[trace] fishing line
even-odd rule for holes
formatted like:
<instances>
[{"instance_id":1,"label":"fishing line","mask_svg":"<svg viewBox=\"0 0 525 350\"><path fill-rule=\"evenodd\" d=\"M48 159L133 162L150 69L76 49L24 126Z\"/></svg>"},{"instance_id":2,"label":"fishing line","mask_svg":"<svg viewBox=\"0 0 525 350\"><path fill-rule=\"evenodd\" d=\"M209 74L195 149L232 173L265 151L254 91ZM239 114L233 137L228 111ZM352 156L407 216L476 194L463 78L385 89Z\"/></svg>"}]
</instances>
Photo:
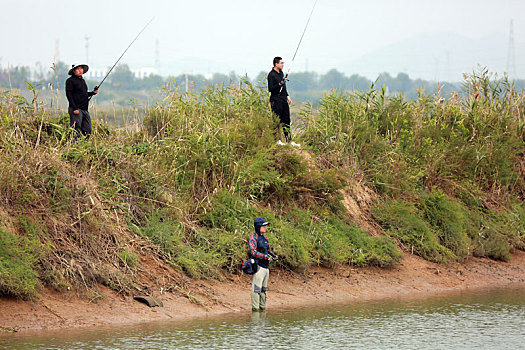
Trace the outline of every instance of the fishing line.
<instances>
[{"instance_id":1,"label":"fishing line","mask_svg":"<svg viewBox=\"0 0 525 350\"><path fill-rule=\"evenodd\" d=\"M149 25L154 19L154 16L142 29L132 41L120 56L110 69L103 79L94 89L95 90L99 88L104 82L109 75L125 54L128 50Z\"/></svg>"},{"instance_id":2,"label":"fishing line","mask_svg":"<svg viewBox=\"0 0 525 350\"><path fill-rule=\"evenodd\" d=\"M308 27L313 14L318 0L316 0L313 6L307 21L304 29L300 38L299 42L295 51L291 62L287 72L284 78L286 80L288 76L291 69L293 63L297 54L305 34ZM280 92L281 92L284 86L285 85L281 86Z\"/></svg>"}]
</instances>

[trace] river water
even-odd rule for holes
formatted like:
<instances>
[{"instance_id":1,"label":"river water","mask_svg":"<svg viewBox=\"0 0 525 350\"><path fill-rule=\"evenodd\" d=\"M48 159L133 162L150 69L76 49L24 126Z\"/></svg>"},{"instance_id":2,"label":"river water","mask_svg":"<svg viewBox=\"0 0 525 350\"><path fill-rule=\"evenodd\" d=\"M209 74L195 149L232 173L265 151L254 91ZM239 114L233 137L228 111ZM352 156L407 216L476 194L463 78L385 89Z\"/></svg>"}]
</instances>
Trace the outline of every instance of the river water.
<instances>
[{"instance_id":1,"label":"river water","mask_svg":"<svg viewBox=\"0 0 525 350\"><path fill-rule=\"evenodd\" d=\"M268 311L264 313L238 313L203 319L165 323L153 323L124 327L112 327L7 335L0 336L0 349L231 349L458 349L525 349L525 288L522 286L497 290L482 290L414 299L393 299L374 302L364 302L323 307Z\"/></svg>"}]
</instances>

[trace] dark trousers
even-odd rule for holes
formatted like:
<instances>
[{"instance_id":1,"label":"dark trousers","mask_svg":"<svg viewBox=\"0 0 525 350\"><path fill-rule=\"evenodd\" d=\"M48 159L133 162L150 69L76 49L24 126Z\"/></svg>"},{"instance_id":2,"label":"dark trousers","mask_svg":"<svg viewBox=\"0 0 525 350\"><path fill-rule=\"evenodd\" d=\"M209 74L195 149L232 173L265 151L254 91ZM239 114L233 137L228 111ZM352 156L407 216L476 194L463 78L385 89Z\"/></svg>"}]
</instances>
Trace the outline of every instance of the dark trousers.
<instances>
[{"instance_id":1,"label":"dark trousers","mask_svg":"<svg viewBox=\"0 0 525 350\"><path fill-rule=\"evenodd\" d=\"M68 107L68 112L70 116L70 127L76 130L75 139L82 135L88 138L92 131L91 120L89 112L86 110L78 109L80 113L76 114L73 113L74 109Z\"/></svg>"},{"instance_id":2,"label":"dark trousers","mask_svg":"<svg viewBox=\"0 0 525 350\"><path fill-rule=\"evenodd\" d=\"M273 112L279 117L281 125L282 125L285 138L286 142L291 142L290 121L290 111L288 102L285 100L275 99L277 100L270 101L271 107Z\"/></svg>"}]
</instances>

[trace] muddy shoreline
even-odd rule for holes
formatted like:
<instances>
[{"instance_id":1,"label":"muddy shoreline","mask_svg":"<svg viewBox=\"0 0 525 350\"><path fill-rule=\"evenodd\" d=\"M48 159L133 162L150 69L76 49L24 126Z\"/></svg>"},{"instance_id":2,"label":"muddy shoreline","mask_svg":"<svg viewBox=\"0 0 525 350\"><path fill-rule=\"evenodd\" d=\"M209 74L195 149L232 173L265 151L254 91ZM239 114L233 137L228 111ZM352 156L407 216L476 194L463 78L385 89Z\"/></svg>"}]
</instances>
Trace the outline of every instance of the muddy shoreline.
<instances>
[{"instance_id":1,"label":"muddy shoreline","mask_svg":"<svg viewBox=\"0 0 525 350\"><path fill-rule=\"evenodd\" d=\"M332 269L314 267L301 275L293 275L287 271L276 269L271 270L268 297L268 309L289 309L297 307L326 305L404 297L425 297L448 292L486 288L495 288L521 284L525 285L525 252L515 252L508 263L484 259L472 258L463 263L452 263L447 265L435 264L406 253L401 263L389 269L383 269L371 267L361 268L342 266ZM151 293L163 301L164 307L151 308L128 297L122 297L107 289L100 288L98 296L91 298L72 292L60 293L48 290L42 291L38 299L31 301L23 301L7 298L0 298L0 335L16 332L25 333L35 331L115 325L138 324L146 322L185 320L229 313L251 313L250 296L251 277L246 275L230 275L224 281L190 280L188 287L191 292L191 299L181 293L163 293L159 290Z\"/></svg>"}]
</instances>

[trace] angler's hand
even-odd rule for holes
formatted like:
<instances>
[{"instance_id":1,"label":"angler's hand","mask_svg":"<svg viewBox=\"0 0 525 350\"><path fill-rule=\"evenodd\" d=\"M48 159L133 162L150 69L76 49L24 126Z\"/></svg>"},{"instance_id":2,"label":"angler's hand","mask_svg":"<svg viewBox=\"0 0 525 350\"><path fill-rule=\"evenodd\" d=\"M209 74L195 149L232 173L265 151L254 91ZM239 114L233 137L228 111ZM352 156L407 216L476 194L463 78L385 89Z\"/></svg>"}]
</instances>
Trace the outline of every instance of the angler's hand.
<instances>
[{"instance_id":1,"label":"angler's hand","mask_svg":"<svg viewBox=\"0 0 525 350\"><path fill-rule=\"evenodd\" d=\"M283 78L281 81L280 83L279 81L279 86L281 86L285 85L288 80L287 78Z\"/></svg>"},{"instance_id":2,"label":"angler's hand","mask_svg":"<svg viewBox=\"0 0 525 350\"><path fill-rule=\"evenodd\" d=\"M99 92L98 91L99 87L97 86L95 86L93 92L95 95Z\"/></svg>"},{"instance_id":3,"label":"angler's hand","mask_svg":"<svg viewBox=\"0 0 525 350\"><path fill-rule=\"evenodd\" d=\"M270 260L274 261L278 261L279 257L276 255L270 258L272 259Z\"/></svg>"},{"instance_id":4,"label":"angler's hand","mask_svg":"<svg viewBox=\"0 0 525 350\"><path fill-rule=\"evenodd\" d=\"M77 108L77 110L75 110L74 109L73 114L77 115L81 113L80 112Z\"/></svg>"},{"instance_id":5,"label":"angler's hand","mask_svg":"<svg viewBox=\"0 0 525 350\"><path fill-rule=\"evenodd\" d=\"M292 103L292 101L290 97L288 95L287 100L289 105L293 104Z\"/></svg>"}]
</instances>

